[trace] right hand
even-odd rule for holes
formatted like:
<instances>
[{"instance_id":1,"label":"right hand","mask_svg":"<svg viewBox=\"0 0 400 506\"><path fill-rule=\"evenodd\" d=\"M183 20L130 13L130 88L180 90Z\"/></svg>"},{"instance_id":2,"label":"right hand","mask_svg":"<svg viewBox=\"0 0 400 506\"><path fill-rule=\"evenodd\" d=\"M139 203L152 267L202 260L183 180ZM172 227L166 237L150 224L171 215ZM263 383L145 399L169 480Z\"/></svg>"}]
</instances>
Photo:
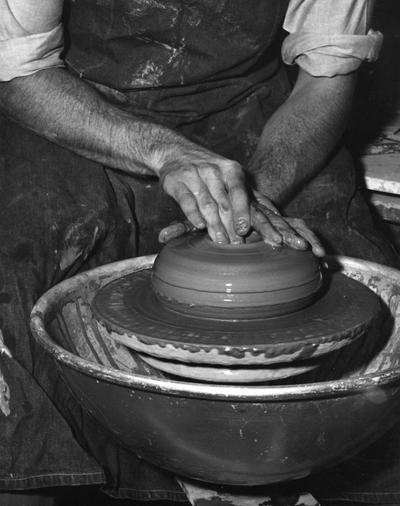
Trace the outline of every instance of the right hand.
<instances>
[{"instance_id":1,"label":"right hand","mask_svg":"<svg viewBox=\"0 0 400 506\"><path fill-rule=\"evenodd\" d=\"M325 256L325 251L317 236L311 231L303 220L298 218L283 217L266 197L259 195L255 191L255 199L251 204L251 221L252 229L257 232L265 243L275 248L285 245L297 250L305 250L311 248L314 255L321 258ZM160 231L158 240L162 243L166 243L188 232L191 232L196 229L188 220L180 222L174 222Z\"/></svg>"},{"instance_id":2,"label":"right hand","mask_svg":"<svg viewBox=\"0 0 400 506\"><path fill-rule=\"evenodd\" d=\"M164 162L159 171L160 182L164 191L176 200L189 222L197 229L207 229L210 238L217 243L242 243L242 237L249 232L251 220L250 202L246 187L244 171L239 163L225 158L195 144L188 141L175 149L171 160Z\"/></svg>"},{"instance_id":3,"label":"right hand","mask_svg":"<svg viewBox=\"0 0 400 506\"><path fill-rule=\"evenodd\" d=\"M194 144L189 142L184 147L177 149L173 160L164 163L159 172L160 180L163 190L175 199L186 216L187 222L172 224L161 231L159 237L160 242L167 242L193 229L201 230L206 229L211 239L218 243L241 243L251 229L257 230L265 242L275 247L285 244L292 248L303 250L311 247L315 255L321 257L325 254L323 246L315 235L301 219L283 217L268 198L254 189L250 195L245 183L245 175L239 163L222 157Z\"/></svg>"}]
</instances>

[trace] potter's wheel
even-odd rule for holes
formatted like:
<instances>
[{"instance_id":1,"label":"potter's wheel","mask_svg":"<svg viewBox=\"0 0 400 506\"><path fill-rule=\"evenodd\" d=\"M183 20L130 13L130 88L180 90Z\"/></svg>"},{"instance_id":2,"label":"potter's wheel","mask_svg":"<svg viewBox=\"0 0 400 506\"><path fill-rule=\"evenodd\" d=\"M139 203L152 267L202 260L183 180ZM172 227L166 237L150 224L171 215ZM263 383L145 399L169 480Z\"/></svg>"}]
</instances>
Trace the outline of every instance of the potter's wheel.
<instances>
[{"instance_id":1,"label":"potter's wheel","mask_svg":"<svg viewBox=\"0 0 400 506\"><path fill-rule=\"evenodd\" d=\"M111 282L100 289L93 301L94 314L101 325L118 341L139 353L148 364L164 372L199 380L231 383L268 381L297 375L316 367L315 358L343 347L363 335L380 310L380 303L375 294L363 285L339 273L325 274L322 281L319 264L310 252L297 251L284 247L274 250L260 240L237 246L221 246L213 244L205 235L193 234L174 241L162 250L153 268L135 272Z\"/></svg>"},{"instance_id":2,"label":"potter's wheel","mask_svg":"<svg viewBox=\"0 0 400 506\"><path fill-rule=\"evenodd\" d=\"M83 408L102 425L126 448L144 459L177 475L222 485L254 486L294 480L335 465L369 445L399 421L400 405L399 390L400 376L400 272L385 266L349 258L334 258L326 260L332 270L340 269L344 274L358 280L375 291L382 302L382 323L368 333L365 345L372 345L369 352L363 348L363 337L354 343L365 358L361 366L350 370L345 365L346 376L324 377L322 381L305 382L299 377L287 380L291 385L235 385L213 384L147 374L128 363L122 367L109 362L108 355L98 356L98 348L82 347L85 334L94 342L99 332L97 321L93 320L90 310L93 298L105 284L138 270L151 269L154 257L140 257L100 267L69 278L43 295L34 308L30 324L37 344L56 362L61 377ZM344 349L341 358L349 357Z\"/></svg>"}]
</instances>

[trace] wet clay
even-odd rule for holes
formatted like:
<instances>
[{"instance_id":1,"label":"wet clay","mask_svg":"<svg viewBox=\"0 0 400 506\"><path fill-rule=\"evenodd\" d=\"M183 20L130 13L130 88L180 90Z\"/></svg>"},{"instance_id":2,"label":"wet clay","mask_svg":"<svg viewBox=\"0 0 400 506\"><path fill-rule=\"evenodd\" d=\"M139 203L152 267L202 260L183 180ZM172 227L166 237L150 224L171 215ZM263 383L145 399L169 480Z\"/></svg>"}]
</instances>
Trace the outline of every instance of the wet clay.
<instances>
[{"instance_id":1,"label":"wet clay","mask_svg":"<svg viewBox=\"0 0 400 506\"><path fill-rule=\"evenodd\" d=\"M208 312L215 318L232 308L249 309L245 317L272 316L293 312L311 303L322 283L319 263L311 251L294 250L285 246L274 248L266 244L257 236L248 242L237 245L222 245L212 242L205 233L195 233L186 235L172 241L164 247L156 259L153 269L152 285L155 292L164 299L165 304L169 301L184 304L191 307L194 312L198 306L208 307Z\"/></svg>"}]
</instances>

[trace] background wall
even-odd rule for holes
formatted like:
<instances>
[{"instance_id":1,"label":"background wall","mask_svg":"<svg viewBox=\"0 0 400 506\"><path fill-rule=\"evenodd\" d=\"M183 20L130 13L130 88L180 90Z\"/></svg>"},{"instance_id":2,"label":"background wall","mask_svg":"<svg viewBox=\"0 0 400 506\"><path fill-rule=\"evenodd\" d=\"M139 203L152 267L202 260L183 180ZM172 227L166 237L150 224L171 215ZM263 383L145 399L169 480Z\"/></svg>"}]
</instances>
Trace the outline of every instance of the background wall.
<instances>
[{"instance_id":1,"label":"background wall","mask_svg":"<svg viewBox=\"0 0 400 506\"><path fill-rule=\"evenodd\" d=\"M364 65L361 70L348 135L348 143L354 155L355 160L359 167L359 186L363 188L374 213L384 218L386 222L377 221L377 226L385 228L400 253L400 0L377 0L373 23L373 28L381 31L384 35L384 41L380 58L376 63Z\"/></svg>"},{"instance_id":2,"label":"background wall","mask_svg":"<svg viewBox=\"0 0 400 506\"><path fill-rule=\"evenodd\" d=\"M364 133L364 141L369 142L374 140L374 136L378 135L383 129L392 123L398 121L400 114L400 0L376 0L376 5L372 27L381 31L384 35L384 42L379 60L373 64L367 64L361 69L352 120L352 127L357 129L358 133Z\"/></svg>"}]
</instances>

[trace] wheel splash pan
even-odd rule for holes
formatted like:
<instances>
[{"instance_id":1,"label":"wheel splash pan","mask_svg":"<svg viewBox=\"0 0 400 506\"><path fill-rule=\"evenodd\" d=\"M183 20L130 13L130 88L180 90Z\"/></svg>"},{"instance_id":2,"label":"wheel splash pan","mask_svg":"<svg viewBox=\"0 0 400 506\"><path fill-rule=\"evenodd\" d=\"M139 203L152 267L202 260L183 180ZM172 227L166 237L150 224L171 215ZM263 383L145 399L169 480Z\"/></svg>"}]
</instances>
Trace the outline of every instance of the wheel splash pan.
<instances>
[{"instance_id":1,"label":"wheel splash pan","mask_svg":"<svg viewBox=\"0 0 400 506\"><path fill-rule=\"evenodd\" d=\"M328 259L329 267L363 283L378 294L387 311L385 321L371 329L362 348L368 359L362 363L354 363L335 380L335 360L326 379L305 378L302 383L258 386L207 384L159 377L127 352L118 363L104 350L92 350L79 337L98 332L92 325L91 302L98 289L116 278L151 266L155 257L149 256L111 264L76 276L59 284L41 297L32 311L31 328L36 339L54 359L65 380L78 400L111 433L126 447L145 459L176 474L212 483L231 485L262 485L300 478L320 469L333 465L361 450L393 426L400 416L400 272L381 265L344 257Z\"/></svg>"}]
</instances>

